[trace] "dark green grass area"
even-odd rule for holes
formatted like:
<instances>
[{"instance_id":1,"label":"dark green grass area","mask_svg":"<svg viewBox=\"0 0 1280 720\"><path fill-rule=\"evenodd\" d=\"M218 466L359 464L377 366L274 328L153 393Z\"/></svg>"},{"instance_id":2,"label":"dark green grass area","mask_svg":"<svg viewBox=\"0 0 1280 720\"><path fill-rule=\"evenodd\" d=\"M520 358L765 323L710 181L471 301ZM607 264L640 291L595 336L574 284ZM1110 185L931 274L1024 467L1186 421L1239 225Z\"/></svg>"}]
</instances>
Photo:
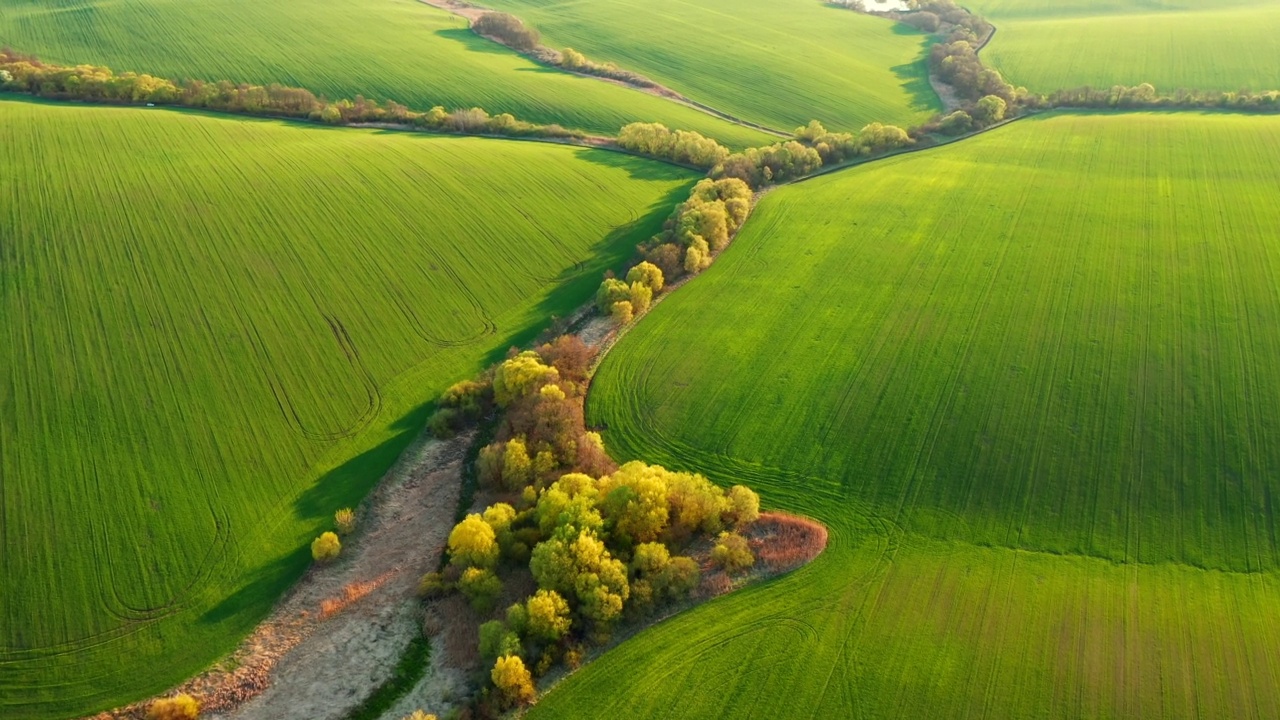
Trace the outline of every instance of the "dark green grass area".
<instances>
[{"instance_id":1,"label":"dark green grass area","mask_svg":"<svg viewBox=\"0 0 1280 720\"><path fill-rule=\"evenodd\" d=\"M604 269L620 264L662 221L693 179L686 171L614 153L545 144L331 128L172 111L0 101L0 228L0 575L0 718L68 717L139 699L188 677L234 647L309 564L308 541L331 524L334 510L357 504L422 427L430 400L448 384L472 374L591 296Z\"/></svg>"},{"instance_id":2,"label":"dark green grass area","mask_svg":"<svg viewBox=\"0 0 1280 720\"><path fill-rule=\"evenodd\" d=\"M612 350L594 381L588 412L619 459L644 458L760 489L767 505L813 515L832 526L832 546L816 563L784 579L720 599L647 631L569 679L540 703L530 717L852 717L1214 717L1271 717L1280 714L1280 517L1273 504L1280 476L1280 210L1279 206L1280 119L1219 114L1063 115L1031 118L962 143L862 166L775 191L764 199L742 234L709 271L656 308Z\"/></svg>"}]
</instances>

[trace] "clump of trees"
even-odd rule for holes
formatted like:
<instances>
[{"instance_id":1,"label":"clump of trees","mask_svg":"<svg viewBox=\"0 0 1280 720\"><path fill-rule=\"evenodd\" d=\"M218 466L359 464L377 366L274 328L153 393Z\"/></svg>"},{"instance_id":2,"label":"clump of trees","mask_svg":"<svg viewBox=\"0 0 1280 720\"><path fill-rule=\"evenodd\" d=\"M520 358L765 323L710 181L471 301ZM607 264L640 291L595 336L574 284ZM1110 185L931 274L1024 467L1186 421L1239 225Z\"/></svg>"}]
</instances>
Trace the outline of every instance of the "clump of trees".
<instances>
[{"instance_id":1,"label":"clump of trees","mask_svg":"<svg viewBox=\"0 0 1280 720\"><path fill-rule=\"evenodd\" d=\"M758 148L750 148L742 152L731 155L716 165L709 175L715 179L734 178L742 181L754 189L770 184L784 182L809 174L822 166L822 159L816 150L793 140Z\"/></svg>"},{"instance_id":2,"label":"clump of trees","mask_svg":"<svg viewBox=\"0 0 1280 720\"><path fill-rule=\"evenodd\" d=\"M510 356L482 379L444 393L454 407L465 405L464 397L500 410L494 441L480 450L476 463L477 481L496 501L459 521L447 536L448 561L443 570L423 576L418 590L425 598L460 592L479 614L493 613L507 579L529 572L538 588L480 626L479 654L491 669L490 703L504 709L533 700L533 678L561 662L575 666L581 660L584 643L605 639L620 619L645 616L664 603L687 597L698 585L702 570L687 552L697 542L723 545L717 565L735 573L752 567L755 557L733 538L759 518L759 497L747 487L720 488L701 475L678 472L636 461L618 467L606 454L599 436L585 428L581 406L594 353L572 334ZM652 263L642 262L602 293L602 303L614 289L631 297L639 287L651 293L664 288L664 274ZM713 181L708 180L698 196L705 202L721 202Z\"/></svg>"},{"instance_id":3,"label":"clump of trees","mask_svg":"<svg viewBox=\"0 0 1280 720\"><path fill-rule=\"evenodd\" d=\"M696 184L688 199L679 205L664 225L664 231L653 238L643 248L646 262L660 271L665 280L700 272L710 265L714 254L723 249L745 221L750 212L753 194L748 184L737 178L723 178L717 180L705 179Z\"/></svg>"},{"instance_id":4,"label":"clump of trees","mask_svg":"<svg viewBox=\"0 0 1280 720\"><path fill-rule=\"evenodd\" d=\"M531 663L538 675L545 672L580 643L607 636L619 619L645 616L661 604L687 597L702 577L698 563L682 553L701 538L714 539L713 563L731 573L745 572L756 560L740 531L759 518L759 498L749 489L738 485L726 491L700 475L674 472L641 462L630 462L601 476L572 471L548 478L535 478L518 493L508 492L513 503L499 502L462 520L449 535L449 569L426 580L430 585L449 584L467 596L477 610L487 612L493 605L477 605L470 585L481 580L492 586L485 597L490 600L498 595L501 575L528 566L539 589L480 627L480 656L493 666L493 682L505 706L529 701L533 695L523 695L523 674L512 665L513 659Z\"/></svg>"},{"instance_id":5,"label":"clump of trees","mask_svg":"<svg viewBox=\"0 0 1280 720\"><path fill-rule=\"evenodd\" d=\"M992 32L993 26L983 18L958 5L952 0L910 0L909 4L915 12L900 15L899 20L912 25L927 32L935 32L939 30L945 30L953 33L958 31L966 33L976 38L985 38Z\"/></svg>"},{"instance_id":6,"label":"clump of trees","mask_svg":"<svg viewBox=\"0 0 1280 720\"><path fill-rule=\"evenodd\" d=\"M264 86L195 80L174 81L145 74L127 73L117 74L105 67L88 65L66 66L45 63L32 56L22 55L6 49L0 51L0 90L26 93L42 97L104 103L173 105L254 115L298 118L331 124L384 123L415 127L442 132L530 137L582 138L584 133L568 130L558 125L538 125L522 121L507 113L492 116L481 108L447 110L439 105L426 112L417 112L391 100L382 103L362 97L330 101L305 89L272 84Z\"/></svg>"},{"instance_id":7,"label":"clump of trees","mask_svg":"<svg viewBox=\"0 0 1280 720\"><path fill-rule=\"evenodd\" d=\"M907 131L897 126L874 123L864 126L857 134L847 133L831 133L820 122L813 120L808 125L796 129L794 135L796 140L816 150L824 165L834 164L858 157L864 157L891 151L915 143Z\"/></svg>"},{"instance_id":8,"label":"clump of trees","mask_svg":"<svg viewBox=\"0 0 1280 720\"><path fill-rule=\"evenodd\" d=\"M493 39L520 52L530 52L539 46L540 36L537 30L525 26L521 20L510 14L499 12L485 12L476 19L471 25L471 29L476 33Z\"/></svg>"},{"instance_id":9,"label":"clump of trees","mask_svg":"<svg viewBox=\"0 0 1280 720\"><path fill-rule=\"evenodd\" d=\"M627 124L620 130L617 143L620 147L640 154L706 169L711 168L729 157L729 150L714 140L695 132L679 130L673 131L659 123L638 123Z\"/></svg>"},{"instance_id":10,"label":"clump of trees","mask_svg":"<svg viewBox=\"0 0 1280 720\"><path fill-rule=\"evenodd\" d=\"M548 58L553 64L570 71L614 79L642 88L661 88L659 84L638 73L618 67L615 63L609 62L602 63L590 60L581 53L571 48L566 48L559 53Z\"/></svg>"},{"instance_id":11,"label":"clump of trees","mask_svg":"<svg viewBox=\"0 0 1280 720\"><path fill-rule=\"evenodd\" d=\"M1028 94L1024 88L1016 88L1006 81L997 70L983 67L971 38L961 37L947 42L935 44L930 51L929 61L931 70L938 78L952 87L959 99L974 102L985 96L992 95L1000 98L1008 105L1013 105Z\"/></svg>"}]
</instances>

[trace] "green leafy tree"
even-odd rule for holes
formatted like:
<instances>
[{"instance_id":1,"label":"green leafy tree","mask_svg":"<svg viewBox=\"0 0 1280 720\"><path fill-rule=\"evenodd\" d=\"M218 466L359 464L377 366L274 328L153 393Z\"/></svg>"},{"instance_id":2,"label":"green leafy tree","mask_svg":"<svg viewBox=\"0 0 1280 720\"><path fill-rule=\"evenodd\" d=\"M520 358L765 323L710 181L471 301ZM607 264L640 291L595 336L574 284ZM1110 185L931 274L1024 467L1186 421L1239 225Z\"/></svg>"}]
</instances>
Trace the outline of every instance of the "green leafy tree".
<instances>
[{"instance_id":1,"label":"green leafy tree","mask_svg":"<svg viewBox=\"0 0 1280 720\"><path fill-rule=\"evenodd\" d=\"M341 543L337 534L333 532L324 532L311 543L311 552L314 560L318 562L329 562L338 557L341 551Z\"/></svg>"},{"instance_id":2,"label":"green leafy tree","mask_svg":"<svg viewBox=\"0 0 1280 720\"><path fill-rule=\"evenodd\" d=\"M527 395L545 383L554 382L559 379L558 371L553 367L545 365L535 351L526 351L505 361L499 365L494 374L493 387L495 400L499 406L506 407L516 399Z\"/></svg>"},{"instance_id":3,"label":"green leafy tree","mask_svg":"<svg viewBox=\"0 0 1280 720\"><path fill-rule=\"evenodd\" d=\"M614 278L607 278L602 283L597 292L596 298L597 306L603 313L611 312L614 303L621 301L628 300L630 296L630 287L627 282Z\"/></svg>"},{"instance_id":4,"label":"green leafy tree","mask_svg":"<svg viewBox=\"0 0 1280 720\"><path fill-rule=\"evenodd\" d=\"M505 702L511 705L526 705L532 703L536 696L531 675L521 658L515 654L497 658L491 672L491 680Z\"/></svg>"},{"instance_id":5,"label":"green leafy tree","mask_svg":"<svg viewBox=\"0 0 1280 720\"><path fill-rule=\"evenodd\" d=\"M753 490L741 485L735 485L729 489L726 495L730 509L726 515L726 521L735 528L739 528L754 522L760 518L760 502L759 497Z\"/></svg>"},{"instance_id":6,"label":"green leafy tree","mask_svg":"<svg viewBox=\"0 0 1280 720\"><path fill-rule=\"evenodd\" d=\"M534 549L530 567L541 588L557 591L563 596L576 598L583 616L600 623L607 623L619 617L629 593L626 569L622 562L612 557L603 543L590 531L583 531L574 538L562 533L540 544Z\"/></svg>"},{"instance_id":7,"label":"green leafy tree","mask_svg":"<svg viewBox=\"0 0 1280 720\"><path fill-rule=\"evenodd\" d=\"M654 293L661 291L664 285L664 276L662 271L658 266L646 261L633 266L628 272L626 278L627 283L633 284L639 282L645 285Z\"/></svg>"},{"instance_id":8,"label":"green leafy tree","mask_svg":"<svg viewBox=\"0 0 1280 720\"><path fill-rule=\"evenodd\" d=\"M613 303L610 310L610 314L613 320L619 325L625 325L631 322L634 317L634 309L632 303L628 300L624 300Z\"/></svg>"},{"instance_id":9,"label":"green leafy tree","mask_svg":"<svg viewBox=\"0 0 1280 720\"><path fill-rule=\"evenodd\" d=\"M978 100L972 114L973 119L982 126L988 126L1002 121L1005 117L1007 105L1005 100L995 95L987 95Z\"/></svg>"},{"instance_id":10,"label":"green leafy tree","mask_svg":"<svg viewBox=\"0 0 1280 720\"><path fill-rule=\"evenodd\" d=\"M451 561L460 565L484 568L491 568L496 564L500 550L496 540L496 534L492 526L486 522L480 514L470 514L452 529L448 538L448 545Z\"/></svg>"},{"instance_id":11,"label":"green leafy tree","mask_svg":"<svg viewBox=\"0 0 1280 720\"><path fill-rule=\"evenodd\" d=\"M509 490L518 490L531 483L533 478L533 465L523 438L519 437L509 440L506 444L503 458L502 485Z\"/></svg>"},{"instance_id":12,"label":"green leafy tree","mask_svg":"<svg viewBox=\"0 0 1280 720\"><path fill-rule=\"evenodd\" d=\"M527 628L531 637L548 642L555 642L568 633L571 628L570 609L565 599L557 592L553 590L540 589L526 601Z\"/></svg>"},{"instance_id":13,"label":"green leafy tree","mask_svg":"<svg viewBox=\"0 0 1280 720\"><path fill-rule=\"evenodd\" d=\"M713 549L711 557L714 564L730 573L741 572L751 567L755 562L755 558L746 539L737 533L721 532Z\"/></svg>"},{"instance_id":14,"label":"green leafy tree","mask_svg":"<svg viewBox=\"0 0 1280 720\"><path fill-rule=\"evenodd\" d=\"M519 655L523 649L519 635L510 629L501 620L492 620L482 624L479 629L479 650L482 661L488 664L505 655Z\"/></svg>"},{"instance_id":15,"label":"green leafy tree","mask_svg":"<svg viewBox=\"0 0 1280 720\"><path fill-rule=\"evenodd\" d=\"M644 314L651 307L653 292L648 286L641 282L637 281L632 283L630 287L630 292L629 301L633 309L636 314Z\"/></svg>"},{"instance_id":16,"label":"green leafy tree","mask_svg":"<svg viewBox=\"0 0 1280 720\"><path fill-rule=\"evenodd\" d=\"M502 590L502 584L499 578L490 570L478 567L470 567L464 570L457 583L458 588L468 599L473 608L478 612L485 613L491 610Z\"/></svg>"}]
</instances>

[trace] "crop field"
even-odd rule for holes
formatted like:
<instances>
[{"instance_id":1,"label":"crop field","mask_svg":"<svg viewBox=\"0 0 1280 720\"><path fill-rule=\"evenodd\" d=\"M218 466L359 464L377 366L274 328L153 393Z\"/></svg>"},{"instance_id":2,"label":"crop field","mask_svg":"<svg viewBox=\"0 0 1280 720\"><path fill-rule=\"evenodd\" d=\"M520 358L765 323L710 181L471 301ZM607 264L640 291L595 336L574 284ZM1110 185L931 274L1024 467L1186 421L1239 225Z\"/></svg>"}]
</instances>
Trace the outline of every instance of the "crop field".
<instances>
[{"instance_id":1,"label":"crop field","mask_svg":"<svg viewBox=\"0 0 1280 720\"><path fill-rule=\"evenodd\" d=\"M973 7L995 24L999 30L983 52L984 59L1003 72L1012 83L1042 92L1088 85L1101 88L1119 84L1132 86L1147 82L1166 92L1179 89L1222 90L1267 90L1280 88L1280 37L1273 31L1280 23L1280 4L1258 0L1179 0L1171 3L1136 0L981 0Z\"/></svg>"},{"instance_id":2,"label":"crop field","mask_svg":"<svg viewBox=\"0 0 1280 720\"><path fill-rule=\"evenodd\" d=\"M777 190L765 197L742 234L711 269L657 307L613 349L595 378L588 410L615 455L701 471L724 483L745 482L761 492L766 505L810 514L832 527L832 545L815 563L791 575L714 601L643 632L560 684L529 717L825 717L1264 718L1280 716L1280 452L1280 207L1280 119L1219 114L1079 114L1038 116L954 145L881 161Z\"/></svg>"},{"instance_id":3,"label":"crop field","mask_svg":"<svg viewBox=\"0 0 1280 720\"><path fill-rule=\"evenodd\" d=\"M615 153L545 144L328 128L182 112L5 101L0 113L0 398L0 718L67 717L146 696L200 670L242 638L310 562L306 544L339 507L356 504L422 427L427 402L449 383L471 374L590 297L604 268L616 265L659 225L693 179L685 171Z\"/></svg>"},{"instance_id":4,"label":"crop field","mask_svg":"<svg viewBox=\"0 0 1280 720\"><path fill-rule=\"evenodd\" d=\"M421 111L439 104L449 109L480 106L492 113L509 112L524 120L611 134L630 121L662 122L672 127L696 130L737 147L765 144L769 136L643 92L542 67L469 31L463 19L413 0L373 0L359 4L337 0L211 0L193 3L174 0L3 0L0 4L0 45L66 64L104 64L117 71L147 72L167 77L302 86L335 99L360 95L381 100L389 98Z\"/></svg>"},{"instance_id":5,"label":"crop field","mask_svg":"<svg viewBox=\"0 0 1280 720\"><path fill-rule=\"evenodd\" d=\"M696 100L751 121L786 131L816 118L830 128L853 131L872 121L908 126L918 124L941 108L928 80L925 60L928 48L927 36L888 20L850 12L813 0L657 0L651 3L634 0L497 0L492 6L512 12L536 26L555 47L570 46L599 61L611 61L640 72Z\"/></svg>"}]
</instances>

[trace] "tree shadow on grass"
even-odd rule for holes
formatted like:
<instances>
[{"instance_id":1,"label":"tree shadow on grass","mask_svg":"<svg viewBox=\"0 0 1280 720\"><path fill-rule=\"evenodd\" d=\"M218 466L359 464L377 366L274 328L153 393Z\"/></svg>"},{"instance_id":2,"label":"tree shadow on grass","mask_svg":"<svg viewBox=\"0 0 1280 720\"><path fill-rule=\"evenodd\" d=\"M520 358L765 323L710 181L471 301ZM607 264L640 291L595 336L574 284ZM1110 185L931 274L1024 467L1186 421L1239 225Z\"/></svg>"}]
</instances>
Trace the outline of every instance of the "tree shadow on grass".
<instances>
[{"instance_id":1,"label":"tree shadow on grass","mask_svg":"<svg viewBox=\"0 0 1280 720\"><path fill-rule=\"evenodd\" d=\"M942 103L929 81L928 74L927 61L923 59L916 62L898 65L891 68L896 77L901 81L901 87L911 96L911 109L921 111L941 111Z\"/></svg>"},{"instance_id":2,"label":"tree shadow on grass","mask_svg":"<svg viewBox=\"0 0 1280 720\"><path fill-rule=\"evenodd\" d=\"M588 260L563 270L552 283L553 287L532 312L532 316L543 320L529 324L510 333L490 351L484 361L486 365L501 361L510 347L521 347L531 342L551 324L545 318L565 317L591 299L603 278L605 270L620 270L624 263L636 256L636 245L648 239L658 232L677 204L687 198L690 187L683 185L667 193L648 208L637 213L632 221L616 227L590 249ZM631 159L614 153L592 153L598 156L615 156ZM668 171L662 178L671 177ZM602 162L611 162L602 158Z\"/></svg>"},{"instance_id":3,"label":"tree shadow on grass","mask_svg":"<svg viewBox=\"0 0 1280 720\"><path fill-rule=\"evenodd\" d=\"M199 617L200 624L217 625L234 620L238 628L246 632L264 617L285 590L293 584L311 562L310 549L304 546L265 565L254 570L248 580L236 590Z\"/></svg>"},{"instance_id":4,"label":"tree shadow on grass","mask_svg":"<svg viewBox=\"0 0 1280 720\"><path fill-rule=\"evenodd\" d=\"M517 53L500 44L477 35L468 28L449 28L435 31L436 36L462 44L468 51L480 53L512 56L519 57Z\"/></svg>"},{"instance_id":5,"label":"tree shadow on grass","mask_svg":"<svg viewBox=\"0 0 1280 720\"><path fill-rule=\"evenodd\" d=\"M394 435L375 447L357 455L323 475L294 502L294 511L298 518L316 522L327 521L338 508L356 506L382 478L424 426L432 403L422 403L389 426ZM246 582L199 618L202 624L218 624L233 620L239 625L250 628L264 617L286 589L292 586L311 564L310 547L304 543L289 553L253 570Z\"/></svg>"},{"instance_id":6,"label":"tree shadow on grass","mask_svg":"<svg viewBox=\"0 0 1280 720\"><path fill-rule=\"evenodd\" d=\"M392 466L425 425L432 403L422 403L390 425L389 429L394 435L378 445L351 458L324 474L294 501L294 514L298 519L316 521L327 520L337 510L344 507L354 507L361 502Z\"/></svg>"}]
</instances>

